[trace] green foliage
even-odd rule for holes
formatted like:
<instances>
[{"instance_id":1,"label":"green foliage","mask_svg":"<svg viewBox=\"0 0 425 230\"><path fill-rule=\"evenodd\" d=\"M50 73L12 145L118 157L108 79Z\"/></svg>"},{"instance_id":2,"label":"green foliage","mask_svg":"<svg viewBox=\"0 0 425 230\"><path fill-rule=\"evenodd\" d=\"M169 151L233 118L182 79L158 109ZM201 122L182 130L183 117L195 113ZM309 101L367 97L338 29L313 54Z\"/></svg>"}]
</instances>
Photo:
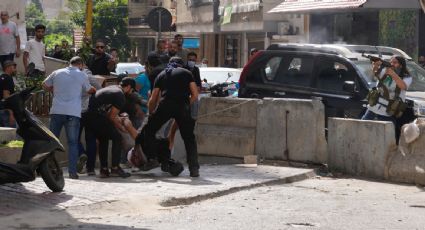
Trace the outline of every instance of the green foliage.
<instances>
[{"instance_id":1,"label":"green foliage","mask_svg":"<svg viewBox=\"0 0 425 230\"><path fill-rule=\"evenodd\" d=\"M40 1L41 0L31 0L31 3L35 5L35 6L39 11L43 13L43 10L42 5Z\"/></svg>"},{"instance_id":2,"label":"green foliage","mask_svg":"<svg viewBox=\"0 0 425 230\"><path fill-rule=\"evenodd\" d=\"M416 34L417 32L417 11L411 10L380 10L379 17L380 25L379 38L379 42L381 45L395 47L403 50L415 59L418 54L418 49L417 45L418 43Z\"/></svg>"},{"instance_id":3,"label":"green foliage","mask_svg":"<svg viewBox=\"0 0 425 230\"><path fill-rule=\"evenodd\" d=\"M41 10L32 2L33 3L28 4L26 8L25 16L26 24L27 28L33 28L37 25L40 24L47 25L47 21L45 16Z\"/></svg>"},{"instance_id":4,"label":"green foliage","mask_svg":"<svg viewBox=\"0 0 425 230\"><path fill-rule=\"evenodd\" d=\"M18 148L22 148L24 144L24 142L23 141L15 140L13 141L12 141L2 144L0 144L0 147Z\"/></svg>"},{"instance_id":5,"label":"green foliage","mask_svg":"<svg viewBox=\"0 0 425 230\"><path fill-rule=\"evenodd\" d=\"M53 34L49 34L45 36L44 40L47 50L51 50L55 48L53 47L56 45L61 45L61 41L65 39L66 40L68 41L68 44L72 44L72 38L70 35L66 35L61 33L57 33Z\"/></svg>"},{"instance_id":6,"label":"green foliage","mask_svg":"<svg viewBox=\"0 0 425 230\"><path fill-rule=\"evenodd\" d=\"M93 19L93 42L99 39L105 40L109 47L116 47L120 52L121 58L129 57L131 45L127 32L128 10L128 0L117 0L113 1L107 0L94 0ZM76 0L74 1L69 1L68 7L71 9L71 20L77 25L83 28L85 27L85 0Z\"/></svg>"}]
</instances>

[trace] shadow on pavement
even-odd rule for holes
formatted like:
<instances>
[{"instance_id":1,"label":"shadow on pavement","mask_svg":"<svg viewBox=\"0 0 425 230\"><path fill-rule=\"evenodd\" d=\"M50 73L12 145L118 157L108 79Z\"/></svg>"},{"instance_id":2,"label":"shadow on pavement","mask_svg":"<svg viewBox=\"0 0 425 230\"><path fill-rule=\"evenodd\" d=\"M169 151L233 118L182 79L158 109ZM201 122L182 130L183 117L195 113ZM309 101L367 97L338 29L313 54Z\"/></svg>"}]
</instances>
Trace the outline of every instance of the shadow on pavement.
<instances>
[{"instance_id":1,"label":"shadow on pavement","mask_svg":"<svg viewBox=\"0 0 425 230\"><path fill-rule=\"evenodd\" d=\"M109 221L106 217L105 220L95 220L98 222L106 222L104 223L85 223L75 218L67 212L66 208L61 207L61 203L69 202L73 197L65 192L59 193L48 192L48 189L40 188L31 183L23 184L18 183L16 184L6 184L0 186L0 229L29 229L33 230L38 229L125 229L138 229L142 230L150 228L139 228L108 224Z\"/></svg>"}]
</instances>

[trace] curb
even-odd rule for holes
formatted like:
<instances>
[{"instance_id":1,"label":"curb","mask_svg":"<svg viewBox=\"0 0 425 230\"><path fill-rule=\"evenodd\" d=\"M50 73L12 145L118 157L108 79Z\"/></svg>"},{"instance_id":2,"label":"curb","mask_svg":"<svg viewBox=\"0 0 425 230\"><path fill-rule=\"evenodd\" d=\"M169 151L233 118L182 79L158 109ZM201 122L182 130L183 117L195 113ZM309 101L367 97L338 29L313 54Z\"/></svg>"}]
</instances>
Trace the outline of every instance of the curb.
<instances>
[{"instance_id":1,"label":"curb","mask_svg":"<svg viewBox=\"0 0 425 230\"><path fill-rule=\"evenodd\" d=\"M189 205L207 200L216 198L220 197L241 191L248 190L254 188L265 186L271 186L276 185L287 184L309 179L317 175L314 169L310 171L305 173L304 173L282 178L267 181L243 186L235 187L227 189L200 195L189 197L177 198L173 197L160 202L160 206L164 207L168 207L185 205Z\"/></svg>"}]
</instances>

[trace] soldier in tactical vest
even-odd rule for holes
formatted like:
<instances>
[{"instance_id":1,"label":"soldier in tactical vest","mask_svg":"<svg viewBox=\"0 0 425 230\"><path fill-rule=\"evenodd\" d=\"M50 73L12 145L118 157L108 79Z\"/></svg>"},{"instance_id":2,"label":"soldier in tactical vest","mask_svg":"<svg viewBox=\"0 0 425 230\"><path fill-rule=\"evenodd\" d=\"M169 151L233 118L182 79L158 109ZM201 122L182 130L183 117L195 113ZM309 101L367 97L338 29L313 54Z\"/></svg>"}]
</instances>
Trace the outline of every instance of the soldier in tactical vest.
<instances>
[{"instance_id":1,"label":"soldier in tactical vest","mask_svg":"<svg viewBox=\"0 0 425 230\"><path fill-rule=\"evenodd\" d=\"M400 56L393 56L390 61L391 67L382 68L382 61L377 61L373 62L373 72L375 73L375 77L378 79L377 84L369 93L368 98L368 103L367 109L361 120L371 120L390 121L394 123L395 127L397 127L396 118L400 117L406 107L405 101L406 91L412 82L412 78L407 69L406 60ZM396 137L397 136L397 129L396 132Z\"/></svg>"}]
</instances>

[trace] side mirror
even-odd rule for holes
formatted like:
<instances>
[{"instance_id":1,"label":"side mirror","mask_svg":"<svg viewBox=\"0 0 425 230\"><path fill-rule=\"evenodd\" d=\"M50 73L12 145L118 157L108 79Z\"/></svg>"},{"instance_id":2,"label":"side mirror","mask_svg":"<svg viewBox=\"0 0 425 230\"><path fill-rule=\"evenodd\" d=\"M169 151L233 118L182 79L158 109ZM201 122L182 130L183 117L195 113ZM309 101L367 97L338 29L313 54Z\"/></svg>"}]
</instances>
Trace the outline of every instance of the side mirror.
<instances>
[{"instance_id":1,"label":"side mirror","mask_svg":"<svg viewBox=\"0 0 425 230\"><path fill-rule=\"evenodd\" d=\"M345 81L343 85L343 91L346 92L354 94L356 91L356 86L354 81Z\"/></svg>"}]
</instances>

